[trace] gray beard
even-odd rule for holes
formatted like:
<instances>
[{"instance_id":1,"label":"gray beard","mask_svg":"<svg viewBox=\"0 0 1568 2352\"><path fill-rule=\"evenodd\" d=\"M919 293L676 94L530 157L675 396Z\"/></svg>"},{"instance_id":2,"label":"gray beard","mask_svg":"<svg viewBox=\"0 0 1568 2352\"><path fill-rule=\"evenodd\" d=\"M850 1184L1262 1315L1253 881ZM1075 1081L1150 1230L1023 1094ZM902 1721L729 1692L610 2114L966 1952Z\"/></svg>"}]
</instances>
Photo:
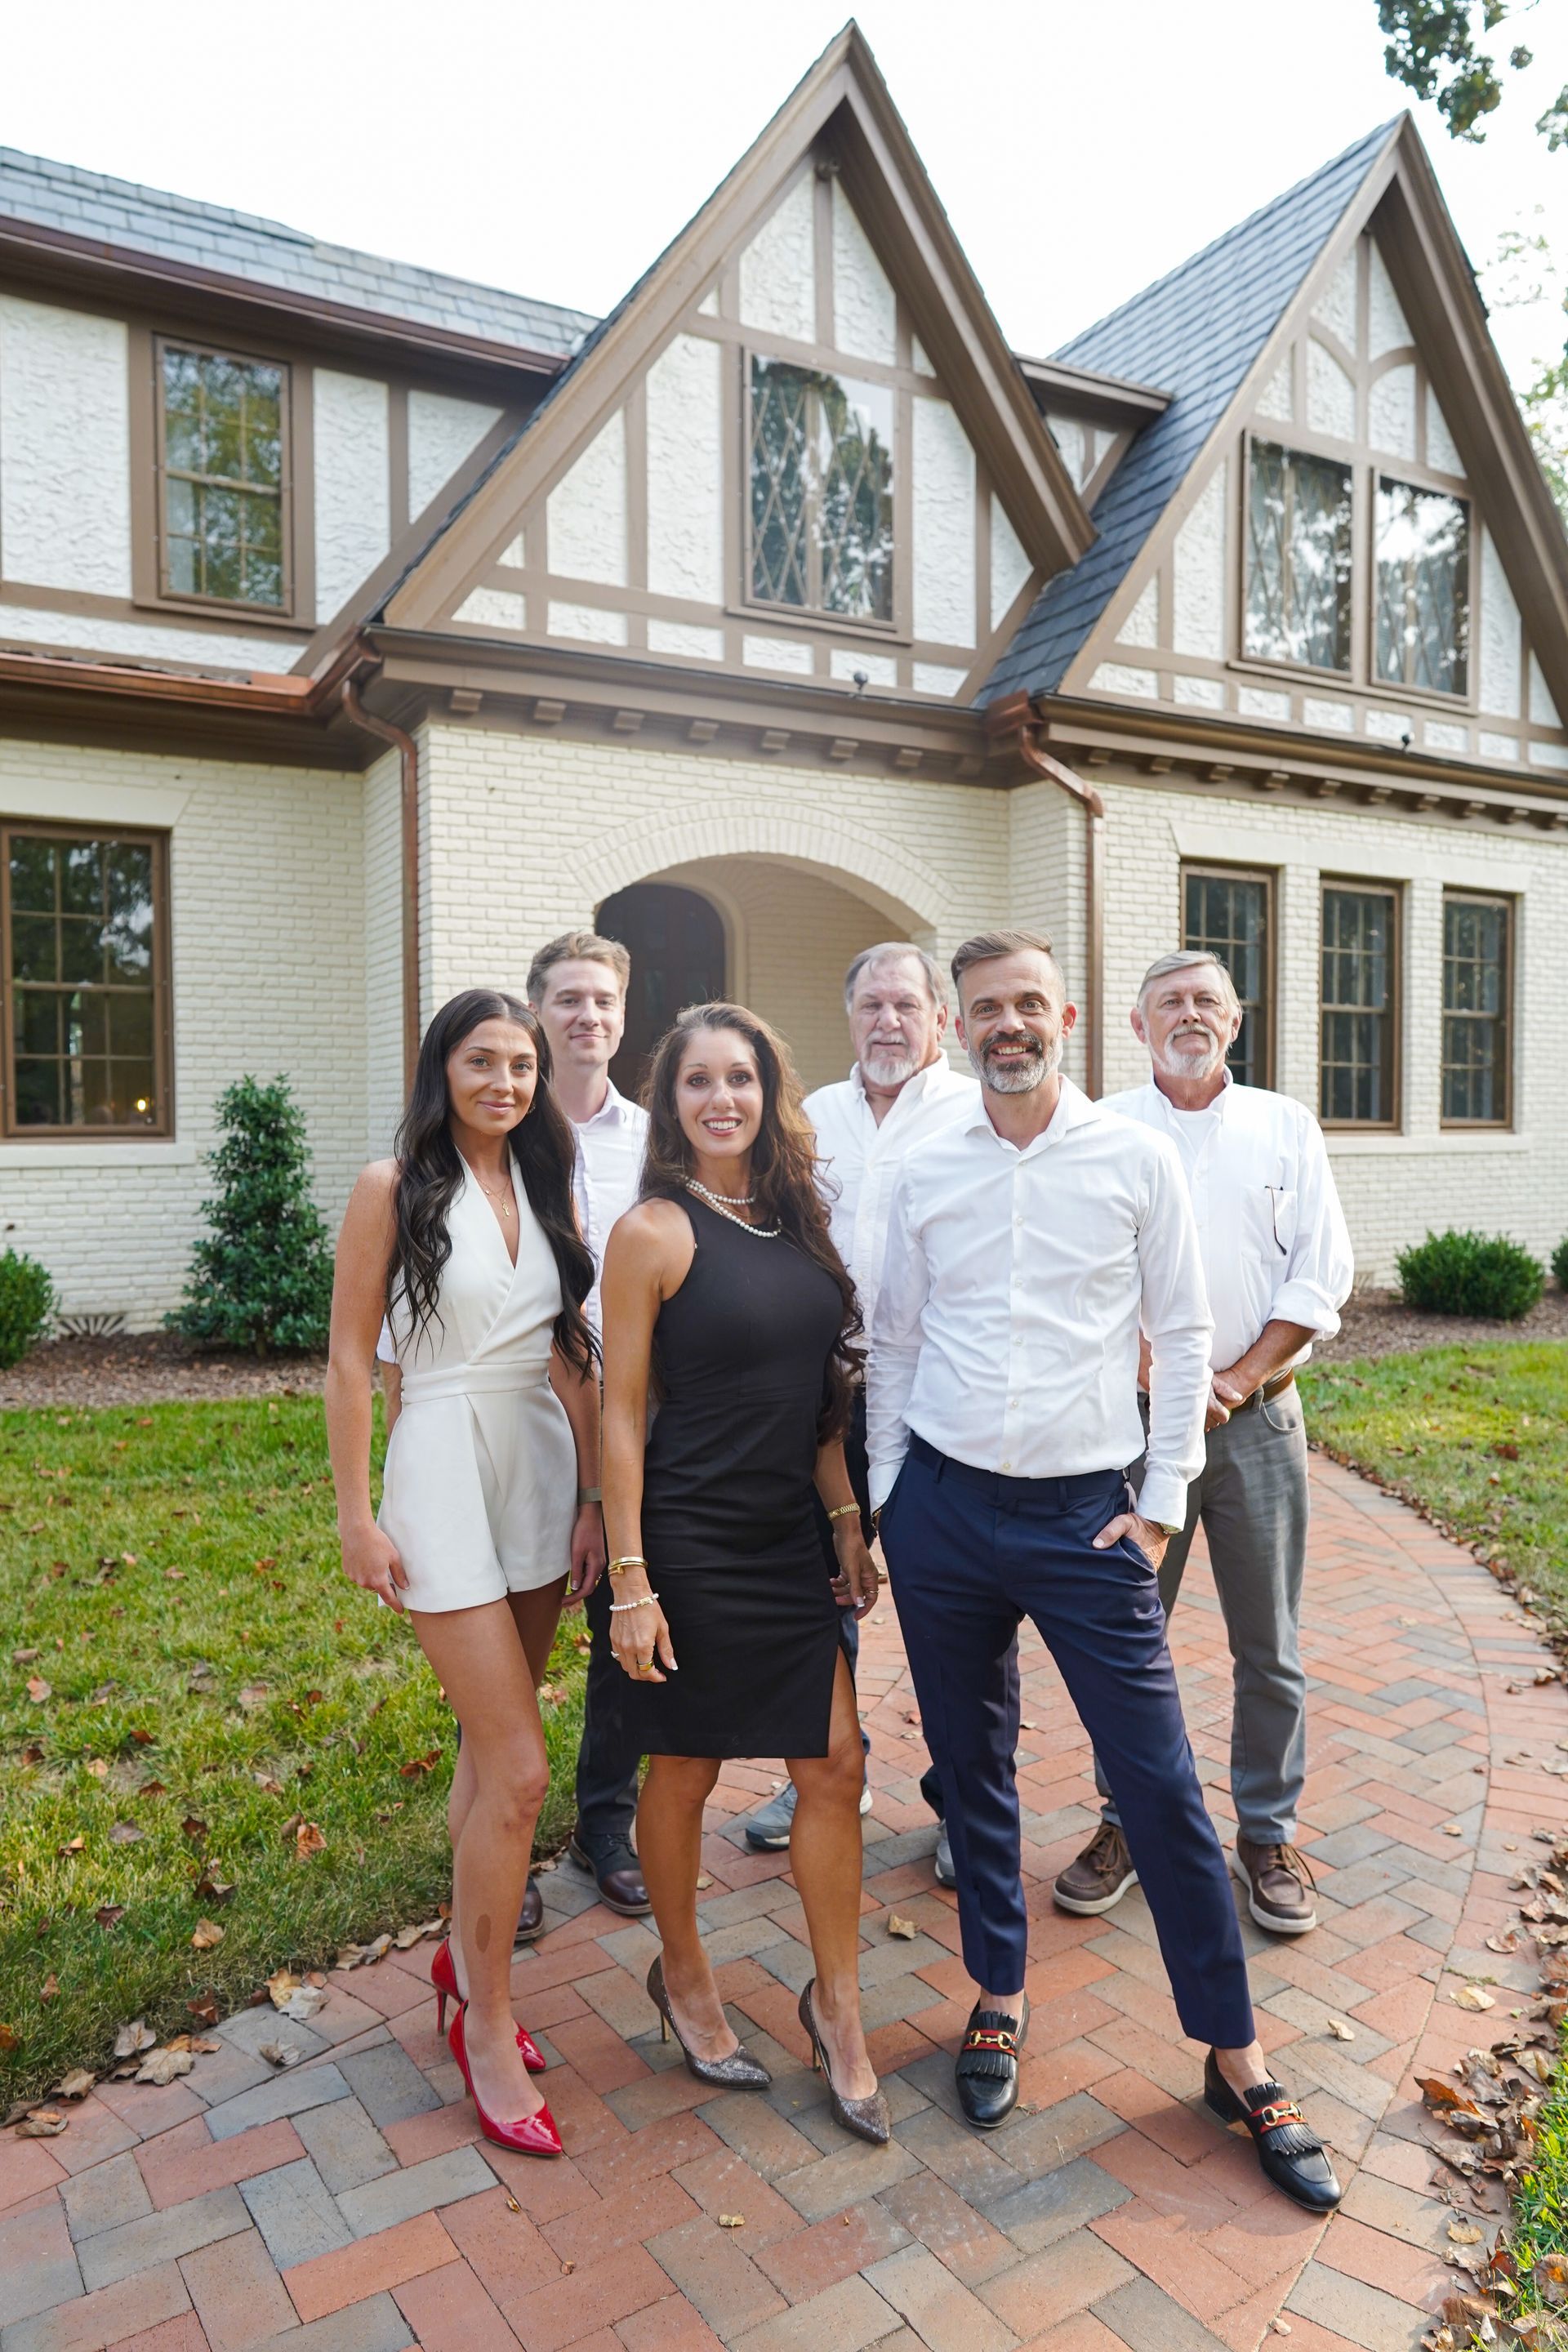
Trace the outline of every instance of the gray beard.
<instances>
[{"instance_id":1,"label":"gray beard","mask_svg":"<svg viewBox=\"0 0 1568 2352\"><path fill-rule=\"evenodd\" d=\"M1169 1045L1158 1053L1152 1052L1152 1057L1161 1074L1171 1078L1203 1082L1215 1076L1224 1066L1227 1047L1217 1040L1210 1038L1208 1052L1202 1057L1173 1052Z\"/></svg>"},{"instance_id":2,"label":"gray beard","mask_svg":"<svg viewBox=\"0 0 1568 2352\"><path fill-rule=\"evenodd\" d=\"M905 1050L879 1049L874 1047L868 1050L864 1058L864 1073L878 1087L900 1087L916 1074L917 1065L912 1055Z\"/></svg>"},{"instance_id":3,"label":"gray beard","mask_svg":"<svg viewBox=\"0 0 1568 2352\"><path fill-rule=\"evenodd\" d=\"M999 1094L1015 1095L1034 1091L1060 1067L1064 1040L1059 1036L1049 1054L1042 1050L1036 1058L1010 1064L994 1065L987 1062L984 1055L971 1046L966 1048L971 1066L983 1087Z\"/></svg>"}]
</instances>

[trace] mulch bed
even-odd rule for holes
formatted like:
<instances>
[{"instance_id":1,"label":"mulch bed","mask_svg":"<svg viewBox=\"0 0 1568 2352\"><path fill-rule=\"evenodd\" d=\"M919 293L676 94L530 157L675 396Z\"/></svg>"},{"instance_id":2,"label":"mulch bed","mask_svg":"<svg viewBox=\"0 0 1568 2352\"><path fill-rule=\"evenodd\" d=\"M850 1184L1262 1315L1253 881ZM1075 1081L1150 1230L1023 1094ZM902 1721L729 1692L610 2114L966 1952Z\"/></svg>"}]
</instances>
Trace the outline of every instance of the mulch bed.
<instances>
[{"instance_id":1,"label":"mulch bed","mask_svg":"<svg viewBox=\"0 0 1568 2352\"><path fill-rule=\"evenodd\" d=\"M245 1354L195 1351L175 1336L160 1333L56 1340L36 1349L20 1365L0 1374L0 1408L51 1407L79 1409L171 1401L212 1402L247 1397L320 1392L325 1370L325 1356L258 1358ZM1387 1292L1360 1291L1345 1305L1339 1337L1314 1349L1318 1361L1361 1359L1433 1347L1501 1339L1568 1341L1568 1293L1553 1289L1518 1323L1447 1318L1413 1312Z\"/></svg>"}]
</instances>

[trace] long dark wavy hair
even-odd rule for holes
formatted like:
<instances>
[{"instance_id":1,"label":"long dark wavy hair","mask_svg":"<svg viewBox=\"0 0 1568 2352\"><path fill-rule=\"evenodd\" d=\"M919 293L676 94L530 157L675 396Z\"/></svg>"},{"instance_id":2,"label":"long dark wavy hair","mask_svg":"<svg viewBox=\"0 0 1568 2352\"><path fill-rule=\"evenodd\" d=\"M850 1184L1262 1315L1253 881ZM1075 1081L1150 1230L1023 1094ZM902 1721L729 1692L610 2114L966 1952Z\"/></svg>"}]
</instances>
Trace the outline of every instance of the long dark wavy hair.
<instances>
[{"instance_id":1,"label":"long dark wavy hair","mask_svg":"<svg viewBox=\"0 0 1568 2352\"><path fill-rule=\"evenodd\" d=\"M577 1227L572 1188L575 1148L568 1121L551 1091L552 1059L547 1039L534 1013L523 1002L503 992L472 988L452 998L432 1017L422 1041L407 1107L394 1145L399 1171L395 1200L395 1237L385 1286L388 1308L399 1288L416 1333L437 1318L440 1277L450 1254L448 1213L465 1174L464 1163L452 1135L447 1063L474 1029L489 1020L502 1019L528 1032L538 1055L538 1077L530 1110L507 1138L527 1199L549 1241L560 1276L563 1305L554 1326L554 1339L567 1361L584 1375L593 1369L597 1350L581 1309L594 1281L594 1260Z\"/></svg>"},{"instance_id":2,"label":"long dark wavy hair","mask_svg":"<svg viewBox=\"0 0 1568 2352\"><path fill-rule=\"evenodd\" d=\"M687 1200L686 1183L696 1172L695 1156L679 1117L676 1097L680 1064L690 1039L700 1031L731 1031L751 1045L762 1083L763 1110L751 1158L750 1187L758 1223L778 1226L801 1252L835 1280L842 1301L841 1324L826 1368L818 1436L823 1444L843 1436L848 1423L854 1381L863 1363L862 1324L853 1283L832 1240L827 1213L815 1179L815 1135L803 1111L803 1091L788 1046L767 1023L748 1009L728 1002L711 1002L685 1008L655 1047L643 1091L650 1120L645 1152L640 1197Z\"/></svg>"}]
</instances>

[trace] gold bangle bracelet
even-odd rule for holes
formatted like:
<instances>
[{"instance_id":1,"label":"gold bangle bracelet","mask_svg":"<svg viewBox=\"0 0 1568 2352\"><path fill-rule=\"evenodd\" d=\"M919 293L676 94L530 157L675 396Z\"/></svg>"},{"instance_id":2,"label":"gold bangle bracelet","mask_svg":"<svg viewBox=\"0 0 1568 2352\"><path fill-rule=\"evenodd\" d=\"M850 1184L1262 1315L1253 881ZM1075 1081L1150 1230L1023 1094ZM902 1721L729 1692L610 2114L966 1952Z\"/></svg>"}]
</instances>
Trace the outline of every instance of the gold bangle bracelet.
<instances>
[{"instance_id":1,"label":"gold bangle bracelet","mask_svg":"<svg viewBox=\"0 0 1568 2352\"><path fill-rule=\"evenodd\" d=\"M639 1556L623 1556L608 1563L607 1571L613 1578L632 1568L647 1568L647 1559Z\"/></svg>"},{"instance_id":2,"label":"gold bangle bracelet","mask_svg":"<svg viewBox=\"0 0 1568 2352\"><path fill-rule=\"evenodd\" d=\"M827 1517L831 1522L851 1515L858 1516L860 1507L858 1502L851 1501L828 1510Z\"/></svg>"}]
</instances>

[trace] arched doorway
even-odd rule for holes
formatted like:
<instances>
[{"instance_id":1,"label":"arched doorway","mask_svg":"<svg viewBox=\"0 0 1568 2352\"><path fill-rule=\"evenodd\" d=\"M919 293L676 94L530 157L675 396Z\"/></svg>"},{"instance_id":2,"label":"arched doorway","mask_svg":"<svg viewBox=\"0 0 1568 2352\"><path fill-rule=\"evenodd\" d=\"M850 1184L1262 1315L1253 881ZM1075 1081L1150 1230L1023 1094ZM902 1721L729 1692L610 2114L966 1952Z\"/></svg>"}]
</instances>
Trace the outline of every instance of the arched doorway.
<instances>
[{"instance_id":1,"label":"arched doorway","mask_svg":"<svg viewBox=\"0 0 1568 2352\"><path fill-rule=\"evenodd\" d=\"M637 1097L653 1045L682 1007L724 995L726 987L726 947L723 922L712 903L698 892L671 884L646 881L620 890L601 903L595 919L599 932L626 945L632 965L625 1038L611 1066L612 1080L624 1094Z\"/></svg>"}]
</instances>

